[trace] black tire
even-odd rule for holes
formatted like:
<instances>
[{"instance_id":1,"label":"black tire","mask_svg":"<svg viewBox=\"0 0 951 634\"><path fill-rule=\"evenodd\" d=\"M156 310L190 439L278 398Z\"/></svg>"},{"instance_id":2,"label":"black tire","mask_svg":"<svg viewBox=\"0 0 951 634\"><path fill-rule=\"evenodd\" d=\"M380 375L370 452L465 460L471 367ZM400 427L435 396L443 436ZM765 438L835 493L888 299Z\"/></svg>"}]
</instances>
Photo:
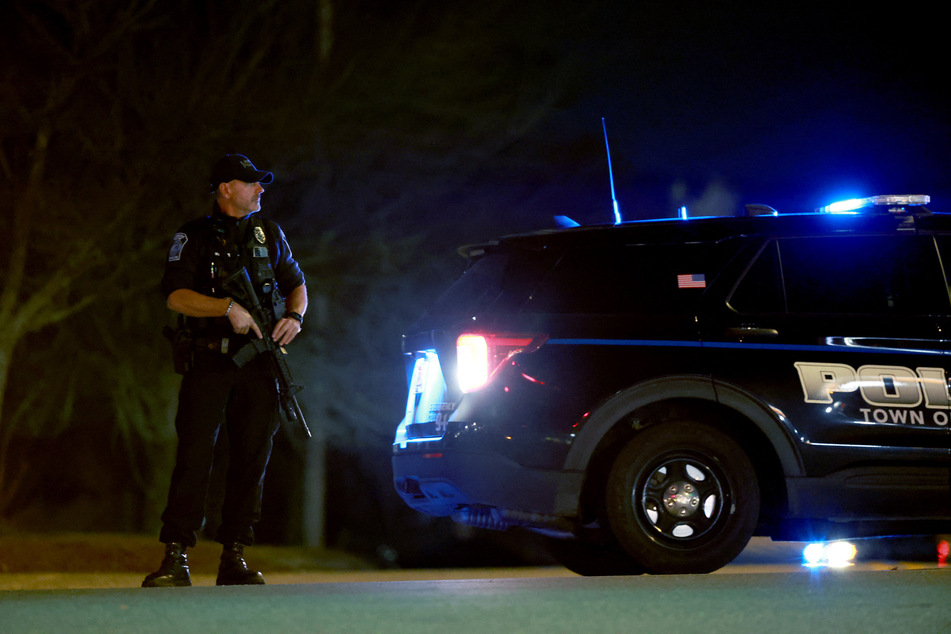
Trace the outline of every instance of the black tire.
<instances>
[{"instance_id":1,"label":"black tire","mask_svg":"<svg viewBox=\"0 0 951 634\"><path fill-rule=\"evenodd\" d=\"M731 562L747 544L755 529L760 509L760 490L752 464L740 446L724 433L708 425L692 422L671 422L649 427L631 440L618 456L609 475L606 499L610 527L619 544L647 571L658 574L711 572Z\"/></svg>"},{"instance_id":2,"label":"black tire","mask_svg":"<svg viewBox=\"0 0 951 634\"><path fill-rule=\"evenodd\" d=\"M551 538L548 542L548 549L553 558L569 570L583 576L604 576L637 575L644 573L644 568L635 562L625 550L611 540L589 541Z\"/></svg>"}]
</instances>

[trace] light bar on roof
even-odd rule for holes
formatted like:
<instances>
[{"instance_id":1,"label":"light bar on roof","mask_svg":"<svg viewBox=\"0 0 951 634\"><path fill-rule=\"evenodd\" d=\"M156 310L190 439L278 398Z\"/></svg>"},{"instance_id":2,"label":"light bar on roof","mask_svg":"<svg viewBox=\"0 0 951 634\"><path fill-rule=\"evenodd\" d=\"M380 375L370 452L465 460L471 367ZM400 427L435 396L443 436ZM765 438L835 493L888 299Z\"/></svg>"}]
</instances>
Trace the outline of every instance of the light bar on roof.
<instances>
[{"instance_id":1,"label":"light bar on roof","mask_svg":"<svg viewBox=\"0 0 951 634\"><path fill-rule=\"evenodd\" d=\"M926 205L930 203L930 196L926 195L882 195L870 197L851 199L836 202L816 210L821 213L848 213L857 211L864 208L878 206L897 206L901 207Z\"/></svg>"}]
</instances>

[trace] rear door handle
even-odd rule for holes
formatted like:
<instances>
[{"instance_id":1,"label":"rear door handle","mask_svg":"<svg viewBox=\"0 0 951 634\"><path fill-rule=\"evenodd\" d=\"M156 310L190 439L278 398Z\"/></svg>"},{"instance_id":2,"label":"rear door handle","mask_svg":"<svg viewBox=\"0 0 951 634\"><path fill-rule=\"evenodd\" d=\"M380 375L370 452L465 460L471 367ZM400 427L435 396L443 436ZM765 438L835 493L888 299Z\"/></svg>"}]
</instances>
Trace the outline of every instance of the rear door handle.
<instances>
[{"instance_id":1,"label":"rear door handle","mask_svg":"<svg viewBox=\"0 0 951 634\"><path fill-rule=\"evenodd\" d=\"M771 328L747 327L731 327L726 329L725 333L727 336L736 338L740 340L749 338L758 339L776 338L779 334L778 330Z\"/></svg>"}]
</instances>

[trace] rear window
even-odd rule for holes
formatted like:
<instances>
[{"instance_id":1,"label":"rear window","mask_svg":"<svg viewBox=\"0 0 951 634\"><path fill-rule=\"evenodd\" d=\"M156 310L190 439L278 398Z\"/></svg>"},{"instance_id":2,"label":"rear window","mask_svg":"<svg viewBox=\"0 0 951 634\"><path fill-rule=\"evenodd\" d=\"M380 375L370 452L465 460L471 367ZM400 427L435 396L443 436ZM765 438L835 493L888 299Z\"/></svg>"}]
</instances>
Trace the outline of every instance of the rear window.
<instances>
[{"instance_id":1,"label":"rear window","mask_svg":"<svg viewBox=\"0 0 951 634\"><path fill-rule=\"evenodd\" d=\"M534 252L511 249L489 253L476 260L436 303L430 310L429 314L447 316L468 315L485 312L508 312L517 311L524 304L540 281L550 269L552 265L551 259L544 254Z\"/></svg>"}]
</instances>

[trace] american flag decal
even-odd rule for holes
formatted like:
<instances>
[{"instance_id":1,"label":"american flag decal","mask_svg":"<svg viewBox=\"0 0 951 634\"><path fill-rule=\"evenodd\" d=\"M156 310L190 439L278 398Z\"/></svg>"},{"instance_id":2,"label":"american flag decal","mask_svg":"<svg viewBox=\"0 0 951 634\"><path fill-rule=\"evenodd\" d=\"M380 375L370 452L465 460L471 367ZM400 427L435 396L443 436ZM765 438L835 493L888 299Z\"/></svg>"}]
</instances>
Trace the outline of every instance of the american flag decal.
<instances>
[{"instance_id":1,"label":"american flag decal","mask_svg":"<svg viewBox=\"0 0 951 634\"><path fill-rule=\"evenodd\" d=\"M677 276L677 280L678 288L706 288L705 275L701 273L702 274L682 274Z\"/></svg>"}]
</instances>

